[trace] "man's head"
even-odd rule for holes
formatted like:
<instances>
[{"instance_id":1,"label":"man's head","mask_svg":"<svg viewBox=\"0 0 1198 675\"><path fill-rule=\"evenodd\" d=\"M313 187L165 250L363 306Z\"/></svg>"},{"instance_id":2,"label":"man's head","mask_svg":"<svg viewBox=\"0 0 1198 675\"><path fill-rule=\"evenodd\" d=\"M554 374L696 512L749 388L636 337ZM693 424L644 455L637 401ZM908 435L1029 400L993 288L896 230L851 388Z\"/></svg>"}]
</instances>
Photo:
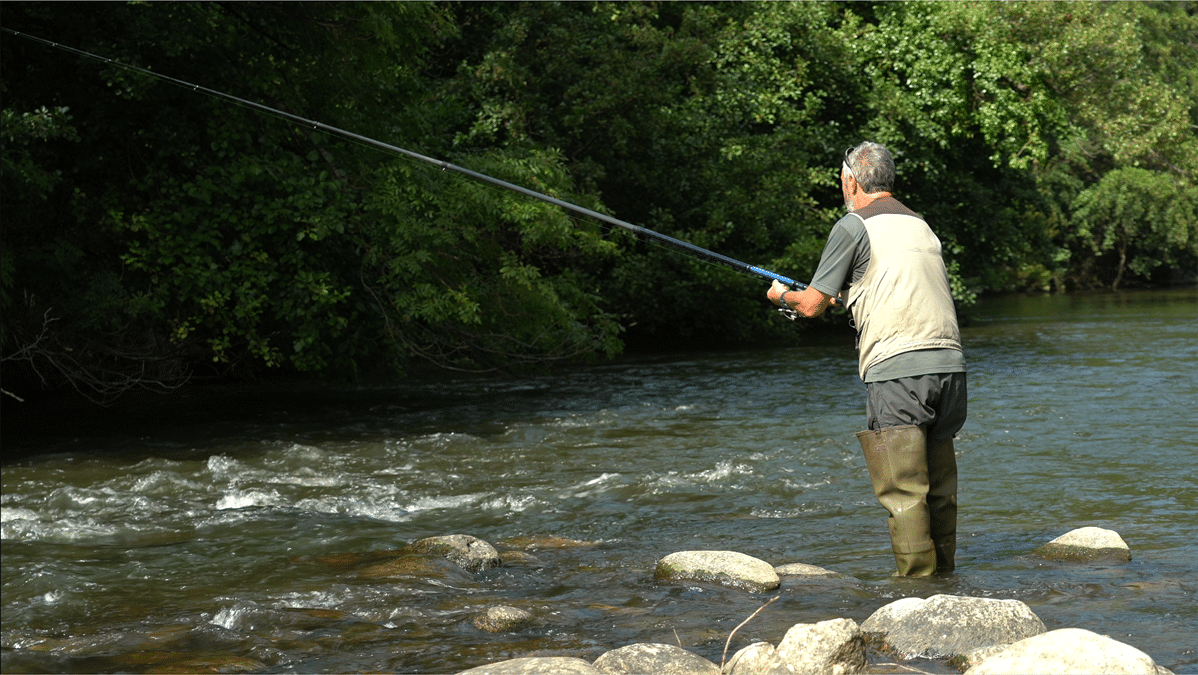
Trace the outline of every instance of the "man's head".
<instances>
[{"instance_id":1,"label":"man's head","mask_svg":"<svg viewBox=\"0 0 1198 675\"><path fill-rule=\"evenodd\" d=\"M889 193L893 188L895 173L894 162L888 150L882 145L870 141L866 141L846 151L841 175L842 187L847 208L851 211L860 206L854 204L861 198L853 199L857 194L872 195L880 193Z\"/></svg>"}]
</instances>

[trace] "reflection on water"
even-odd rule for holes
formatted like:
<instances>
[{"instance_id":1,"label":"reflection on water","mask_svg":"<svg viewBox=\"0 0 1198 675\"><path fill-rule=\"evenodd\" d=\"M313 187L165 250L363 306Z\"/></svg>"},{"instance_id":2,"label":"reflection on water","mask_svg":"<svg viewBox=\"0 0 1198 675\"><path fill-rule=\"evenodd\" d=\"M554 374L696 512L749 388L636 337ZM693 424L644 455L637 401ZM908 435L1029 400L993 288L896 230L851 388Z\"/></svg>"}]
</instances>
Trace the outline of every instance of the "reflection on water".
<instances>
[{"instance_id":1,"label":"reflection on water","mask_svg":"<svg viewBox=\"0 0 1198 675\"><path fill-rule=\"evenodd\" d=\"M716 588L654 582L655 561L674 550L734 549L776 564L803 562L836 570L842 579L785 580L780 600L738 632L732 649L760 639L776 643L792 624L847 616L859 622L895 598L943 593L1021 599L1052 628L1082 627L1134 645L1177 672L1196 672L1196 485L1198 297L1194 291L1003 299L980 305L964 333L970 366L971 416L957 443L963 483L958 574L938 581L893 579L883 511L875 502L853 433L863 424L863 397L850 341L793 349L637 359L515 381L463 378L393 389L280 392L270 397L182 400L136 427L45 439L58 452L8 463L3 469L3 670L99 672L177 669L448 672L536 651L590 656L631 642L677 642L718 663L728 632L769 598ZM468 533L507 549L525 549L531 559L474 575L444 565L423 576L371 576L362 560L426 536ZM1082 525L1116 529L1133 549L1128 565L1048 563L1028 555L1038 545ZM469 625L471 616L494 603L518 606L537 615L537 625L514 634L487 635ZM547 536L566 537L589 545L550 546Z\"/></svg>"}]
</instances>

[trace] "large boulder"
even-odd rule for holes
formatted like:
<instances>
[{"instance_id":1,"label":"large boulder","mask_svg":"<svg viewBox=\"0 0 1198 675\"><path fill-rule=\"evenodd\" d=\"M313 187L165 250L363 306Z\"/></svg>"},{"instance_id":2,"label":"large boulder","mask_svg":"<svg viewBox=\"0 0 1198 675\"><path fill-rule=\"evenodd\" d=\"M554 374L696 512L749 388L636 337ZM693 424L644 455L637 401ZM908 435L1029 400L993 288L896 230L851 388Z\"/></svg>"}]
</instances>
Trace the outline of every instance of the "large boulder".
<instances>
[{"instance_id":1,"label":"large boulder","mask_svg":"<svg viewBox=\"0 0 1198 675\"><path fill-rule=\"evenodd\" d=\"M610 675L641 675L647 673L658 675L720 675L719 666L693 653L674 645L653 643L637 643L607 652L598 658L593 665L598 671Z\"/></svg>"},{"instance_id":2,"label":"large boulder","mask_svg":"<svg viewBox=\"0 0 1198 675\"><path fill-rule=\"evenodd\" d=\"M459 675L601 675L601 671L597 670L593 665L584 659L572 657L524 657L476 667L459 673Z\"/></svg>"},{"instance_id":3,"label":"large boulder","mask_svg":"<svg viewBox=\"0 0 1198 675\"><path fill-rule=\"evenodd\" d=\"M491 568L499 567L502 563L498 552L490 543L469 535L456 534L422 539L409 545L404 551L444 557L465 570L475 573Z\"/></svg>"},{"instance_id":4,"label":"large boulder","mask_svg":"<svg viewBox=\"0 0 1198 675\"><path fill-rule=\"evenodd\" d=\"M742 553L729 551L684 551L670 554L661 560L656 567L655 578L669 580L691 580L713 583L752 592L765 592L780 587L780 578L769 563Z\"/></svg>"},{"instance_id":5,"label":"large boulder","mask_svg":"<svg viewBox=\"0 0 1198 675\"><path fill-rule=\"evenodd\" d=\"M1169 672L1157 666L1148 655L1130 646L1083 629L1067 628L1044 633L1012 644L966 671L966 675L995 675L1037 673L1049 673L1061 675L1103 673L1109 675L1156 675Z\"/></svg>"},{"instance_id":6,"label":"large boulder","mask_svg":"<svg viewBox=\"0 0 1198 675\"><path fill-rule=\"evenodd\" d=\"M1131 559L1130 549L1117 532L1096 527L1083 527L1071 531L1041 546L1035 551L1037 555L1052 560L1062 560L1088 562L1093 561L1102 561L1125 562Z\"/></svg>"},{"instance_id":7,"label":"large boulder","mask_svg":"<svg viewBox=\"0 0 1198 675\"><path fill-rule=\"evenodd\" d=\"M921 602L909 597L881 608L862 624L861 629L881 644L883 650L902 658L949 659L991 646L1008 644L1044 633L1046 629L1042 621L1021 601L941 595L935 595Z\"/></svg>"},{"instance_id":8,"label":"large boulder","mask_svg":"<svg viewBox=\"0 0 1198 675\"><path fill-rule=\"evenodd\" d=\"M866 657L864 636L857 623L849 619L842 618L811 624L798 624L790 628L775 650L771 660L772 665L768 672L839 675L866 672Z\"/></svg>"}]
</instances>

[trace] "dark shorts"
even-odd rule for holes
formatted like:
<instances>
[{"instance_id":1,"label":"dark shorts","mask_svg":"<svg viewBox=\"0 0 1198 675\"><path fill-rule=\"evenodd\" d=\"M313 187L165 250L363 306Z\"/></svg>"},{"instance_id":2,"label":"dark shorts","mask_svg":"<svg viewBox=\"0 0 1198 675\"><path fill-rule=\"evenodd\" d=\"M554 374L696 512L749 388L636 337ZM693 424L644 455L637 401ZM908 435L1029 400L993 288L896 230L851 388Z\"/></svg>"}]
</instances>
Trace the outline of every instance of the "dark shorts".
<instances>
[{"instance_id":1,"label":"dark shorts","mask_svg":"<svg viewBox=\"0 0 1198 675\"><path fill-rule=\"evenodd\" d=\"M902 425L927 425L929 440L941 440L954 437L963 426L967 416L967 383L966 372L935 374L866 383L867 395L867 428L873 430Z\"/></svg>"}]
</instances>

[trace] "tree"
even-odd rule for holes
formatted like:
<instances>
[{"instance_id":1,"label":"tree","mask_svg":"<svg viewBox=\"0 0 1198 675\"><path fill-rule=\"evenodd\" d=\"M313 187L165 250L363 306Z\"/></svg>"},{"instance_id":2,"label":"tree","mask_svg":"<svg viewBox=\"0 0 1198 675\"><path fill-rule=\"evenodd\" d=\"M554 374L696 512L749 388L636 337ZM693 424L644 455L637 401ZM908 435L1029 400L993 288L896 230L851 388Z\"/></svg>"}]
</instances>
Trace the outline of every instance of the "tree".
<instances>
[{"instance_id":1,"label":"tree","mask_svg":"<svg viewBox=\"0 0 1198 675\"><path fill-rule=\"evenodd\" d=\"M1088 245L1093 253L1100 256L1111 252L1117 258L1111 288L1117 291L1126 271L1144 278L1150 277L1153 270L1163 264L1189 263L1198 258L1198 190L1164 173L1130 167L1107 172L1098 183L1080 192L1074 201L1073 216L1076 222L1076 236Z\"/></svg>"},{"instance_id":2,"label":"tree","mask_svg":"<svg viewBox=\"0 0 1198 675\"><path fill-rule=\"evenodd\" d=\"M83 350L123 354L131 368L150 356L209 376L274 368L352 378L368 362L374 371L398 373L415 358L430 358L442 365L485 367L618 349L617 326L598 308L593 284L566 264L573 258L604 254L605 246L582 247L586 228L562 235L563 216L550 207L517 205L439 185L447 197L427 197L435 181L386 155L134 72L15 38L3 42L6 120L43 105L72 110L79 143L30 155L31 169L5 172L5 194L14 194L29 176L59 176L54 195L21 212L6 210L4 271L5 385L28 374L30 344L78 355ZM441 5L427 3L207 4L98 6L5 5L4 24L371 137L420 139L419 150L453 148L455 103L426 84L424 56L457 30ZM569 187L552 154L533 150L480 154L494 172L561 190ZM456 228L457 250L416 266L388 247L405 238L429 242L448 224ZM497 292L500 303L475 294L477 333L464 332L457 316L439 310L454 293L470 284L472 293ZM442 342L487 352L446 360L435 350L411 348L447 331L471 336ZM529 320L560 298L568 304L535 332ZM418 200L407 206L388 205L387 195L404 192ZM444 264L456 254L486 266ZM21 298L36 298L24 314L12 311ZM117 386L96 399L103 403L125 390ZM52 306L53 321L33 322ZM13 323L28 313L28 331Z\"/></svg>"},{"instance_id":3,"label":"tree","mask_svg":"<svg viewBox=\"0 0 1198 675\"><path fill-rule=\"evenodd\" d=\"M850 80L842 71L841 45L825 27L838 19L831 5L796 3L697 4L619 3L529 3L503 7L494 30L478 39L484 46L470 56L458 75L472 99L475 118L469 138L501 145L532 142L560 149L580 187L598 195L618 217L744 261L794 273L815 267L837 197L834 180L847 134L838 126L853 94L830 83ZM736 343L774 336L791 327L776 320L761 302L761 283L648 244L636 244L617 234L624 252L602 273L605 296L627 325L633 342Z\"/></svg>"}]
</instances>

